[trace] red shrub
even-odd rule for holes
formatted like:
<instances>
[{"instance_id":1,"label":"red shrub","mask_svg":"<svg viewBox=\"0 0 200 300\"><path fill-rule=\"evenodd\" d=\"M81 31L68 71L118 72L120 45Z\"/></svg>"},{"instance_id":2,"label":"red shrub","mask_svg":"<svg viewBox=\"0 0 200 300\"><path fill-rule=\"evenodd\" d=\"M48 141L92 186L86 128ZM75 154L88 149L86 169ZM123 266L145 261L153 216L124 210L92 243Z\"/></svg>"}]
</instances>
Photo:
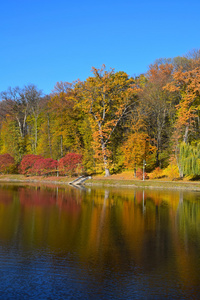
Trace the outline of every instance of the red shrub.
<instances>
[{"instance_id":1,"label":"red shrub","mask_svg":"<svg viewBox=\"0 0 200 300\"><path fill-rule=\"evenodd\" d=\"M4 174L7 173L7 174L9 173L13 173L15 170L16 165L15 164L14 158L9 154L3 154L1 155L0 156L0 172Z\"/></svg>"},{"instance_id":2,"label":"red shrub","mask_svg":"<svg viewBox=\"0 0 200 300\"><path fill-rule=\"evenodd\" d=\"M143 179L143 170L139 168L138 168L136 172L136 177L141 180ZM147 173L145 171L144 173L144 178L147 179L148 179Z\"/></svg>"},{"instance_id":3,"label":"red shrub","mask_svg":"<svg viewBox=\"0 0 200 300\"><path fill-rule=\"evenodd\" d=\"M19 168L20 173L26 175L33 175L33 171L32 169L34 165L34 163L38 160L42 158L42 156L31 154L27 154L29 155L25 155L22 160Z\"/></svg>"},{"instance_id":4,"label":"red shrub","mask_svg":"<svg viewBox=\"0 0 200 300\"><path fill-rule=\"evenodd\" d=\"M76 173L80 173L80 172L82 169L82 155L75 153L68 153L65 157L61 158L59 162L59 171L61 175L73 175Z\"/></svg>"},{"instance_id":5,"label":"red shrub","mask_svg":"<svg viewBox=\"0 0 200 300\"><path fill-rule=\"evenodd\" d=\"M47 175L49 173L55 172L57 171L58 163L57 161L50 158L41 158L36 160L32 168L32 172L36 175Z\"/></svg>"}]
</instances>

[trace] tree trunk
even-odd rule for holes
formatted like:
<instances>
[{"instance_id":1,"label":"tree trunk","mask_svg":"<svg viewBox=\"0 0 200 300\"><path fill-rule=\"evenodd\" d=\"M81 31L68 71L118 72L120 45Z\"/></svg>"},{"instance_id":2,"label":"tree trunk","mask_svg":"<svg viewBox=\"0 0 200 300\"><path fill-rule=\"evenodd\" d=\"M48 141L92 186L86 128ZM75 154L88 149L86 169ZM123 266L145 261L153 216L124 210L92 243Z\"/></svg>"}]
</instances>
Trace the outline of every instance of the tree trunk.
<instances>
[{"instance_id":1,"label":"tree trunk","mask_svg":"<svg viewBox=\"0 0 200 300\"><path fill-rule=\"evenodd\" d=\"M108 160L106 152L106 146L103 140L104 139L101 139L101 143L102 149L103 158L105 173L105 177L111 176L110 175L110 174L108 166Z\"/></svg>"},{"instance_id":2,"label":"tree trunk","mask_svg":"<svg viewBox=\"0 0 200 300\"><path fill-rule=\"evenodd\" d=\"M183 140L187 145L188 136L189 130L189 126L187 123L185 130L185 134L183 138Z\"/></svg>"},{"instance_id":3,"label":"tree trunk","mask_svg":"<svg viewBox=\"0 0 200 300\"><path fill-rule=\"evenodd\" d=\"M35 150L35 154L37 154L37 117L35 117L35 146L34 144Z\"/></svg>"},{"instance_id":4,"label":"tree trunk","mask_svg":"<svg viewBox=\"0 0 200 300\"><path fill-rule=\"evenodd\" d=\"M177 150L177 146L175 150L175 155L178 168L179 172L180 179L181 178L183 178L183 171L181 166L179 162Z\"/></svg>"},{"instance_id":5,"label":"tree trunk","mask_svg":"<svg viewBox=\"0 0 200 300\"><path fill-rule=\"evenodd\" d=\"M61 134L61 159L63 156L63 136Z\"/></svg>"},{"instance_id":6,"label":"tree trunk","mask_svg":"<svg viewBox=\"0 0 200 300\"><path fill-rule=\"evenodd\" d=\"M156 165L157 167L161 167L160 164L160 160L159 156L160 152L161 138L161 132L162 131L158 130L157 139L157 145L156 160Z\"/></svg>"},{"instance_id":7,"label":"tree trunk","mask_svg":"<svg viewBox=\"0 0 200 300\"><path fill-rule=\"evenodd\" d=\"M26 112L23 120L23 128L22 133L23 131L23 136L24 138L27 132L26 131L26 124L27 114Z\"/></svg>"},{"instance_id":8,"label":"tree trunk","mask_svg":"<svg viewBox=\"0 0 200 300\"><path fill-rule=\"evenodd\" d=\"M134 168L134 176L136 179L136 165Z\"/></svg>"},{"instance_id":9,"label":"tree trunk","mask_svg":"<svg viewBox=\"0 0 200 300\"><path fill-rule=\"evenodd\" d=\"M16 118L18 122L20 134L21 137L23 137L23 131L22 133L21 123L19 119L17 118Z\"/></svg>"},{"instance_id":10,"label":"tree trunk","mask_svg":"<svg viewBox=\"0 0 200 300\"><path fill-rule=\"evenodd\" d=\"M109 169L105 167L105 177L111 176L110 175Z\"/></svg>"},{"instance_id":11,"label":"tree trunk","mask_svg":"<svg viewBox=\"0 0 200 300\"><path fill-rule=\"evenodd\" d=\"M49 143L50 155L52 159L52 149L51 142L50 129L49 115L47 115L48 127L48 139Z\"/></svg>"}]
</instances>

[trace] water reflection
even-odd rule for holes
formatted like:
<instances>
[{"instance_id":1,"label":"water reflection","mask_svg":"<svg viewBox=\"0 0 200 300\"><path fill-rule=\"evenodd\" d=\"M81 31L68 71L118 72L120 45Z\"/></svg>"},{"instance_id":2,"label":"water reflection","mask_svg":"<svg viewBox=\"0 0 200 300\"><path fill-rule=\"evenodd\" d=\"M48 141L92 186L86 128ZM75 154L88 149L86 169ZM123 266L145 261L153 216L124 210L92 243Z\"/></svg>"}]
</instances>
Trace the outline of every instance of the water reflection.
<instances>
[{"instance_id":1,"label":"water reflection","mask_svg":"<svg viewBox=\"0 0 200 300\"><path fill-rule=\"evenodd\" d=\"M121 189L93 189L79 190L68 187L42 186L34 185L30 186L20 185L2 184L0 192L0 251L1 279L0 290L4 289L4 296L12 296L16 290L20 291L19 298L26 295L36 297L55 299L65 297L89 299L95 297L101 299L117 298L118 299L137 298L159 299L163 297L169 298L196 299L200 296L199 280L200 276L200 194L195 192ZM15 281L14 287L10 284Z\"/></svg>"}]
</instances>

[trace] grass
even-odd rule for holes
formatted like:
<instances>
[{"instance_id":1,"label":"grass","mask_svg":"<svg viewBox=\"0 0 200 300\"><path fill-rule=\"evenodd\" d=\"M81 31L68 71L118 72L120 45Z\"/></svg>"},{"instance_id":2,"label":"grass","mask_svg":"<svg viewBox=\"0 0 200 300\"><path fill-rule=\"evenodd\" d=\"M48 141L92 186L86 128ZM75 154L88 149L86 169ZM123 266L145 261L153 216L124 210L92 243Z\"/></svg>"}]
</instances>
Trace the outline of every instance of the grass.
<instances>
[{"instance_id":1,"label":"grass","mask_svg":"<svg viewBox=\"0 0 200 300\"><path fill-rule=\"evenodd\" d=\"M147 188L172 189L200 190L200 181L171 181L166 178L150 180L144 180L146 181L135 179L132 171L127 171L120 174L115 174L105 178L103 175L92 176L92 179L86 181L84 185L91 185L120 187L120 186L136 188L136 187ZM28 183L33 182L46 183L63 184L67 184L75 178L73 178L63 176L57 177L35 176L26 177L28 176L16 174L10 174L6 175L0 175L0 181L7 182L26 182Z\"/></svg>"},{"instance_id":2,"label":"grass","mask_svg":"<svg viewBox=\"0 0 200 300\"><path fill-rule=\"evenodd\" d=\"M92 185L115 186L123 186L153 188L159 188L178 189L176 188L195 190L200 190L200 183L198 182L194 182L172 181L152 180L144 180L146 181L138 180L126 180L106 179L99 179L101 178L95 179L96 178L89 180L85 183L88 185Z\"/></svg>"},{"instance_id":3,"label":"grass","mask_svg":"<svg viewBox=\"0 0 200 300\"><path fill-rule=\"evenodd\" d=\"M177 189L200 190L200 182L198 181L189 181L185 179L186 180L173 181L168 178L157 179L151 180L140 180L135 178L133 172L134 171L125 171L124 173L112 175L108 177L100 176L95 176L90 180L86 181L86 185L93 185L114 186L127 186L135 188L134 187L150 188L169 189Z\"/></svg>"},{"instance_id":4,"label":"grass","mask_svg":"<svg viewBox=\"0 0 200 300\"><path fill-rule=\"evenodd\" d=\"M62 176L58 177L52 176L49 177L45 176L26 176L19 174L9 174L5 175L0 175L0 181L18 182L50 182L67 183L71 181L71 178L66 177Z\"/></svg>"}]
</instances>

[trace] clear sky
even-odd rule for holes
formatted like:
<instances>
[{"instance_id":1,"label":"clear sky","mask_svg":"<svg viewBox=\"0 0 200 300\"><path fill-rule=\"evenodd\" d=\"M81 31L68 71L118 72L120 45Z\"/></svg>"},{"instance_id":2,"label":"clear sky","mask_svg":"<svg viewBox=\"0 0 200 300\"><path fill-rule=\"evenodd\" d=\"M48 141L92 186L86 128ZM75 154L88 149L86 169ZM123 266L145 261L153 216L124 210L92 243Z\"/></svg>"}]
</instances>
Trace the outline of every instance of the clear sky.
<instances>
[{"instance_id":1,"label":"clear sky","mask_svg":"<svg viewBox=\"0 0 200 300\"><path fill-rule=\"evenodd\" d=\"M148 65L154 62L157 58L181 56L191 50L200 48L200 0L187 1L182 0L146 0L142 1L128 0L102 0L97 1L86 0L70 1L59 0L55 1L49 0L8 0L1 1L0 8L0 91L6 90L9 86L13 87L18 86L22 87L27 84L32 83L36 85L46 93L50 93L57 81L66 81L71 82L77 79L85 80L91 73L92 66L99 68L103 63L108 68L113 68L117 71L124 71L133 76L147 71Z\"/></svg>"}]
</instances>

